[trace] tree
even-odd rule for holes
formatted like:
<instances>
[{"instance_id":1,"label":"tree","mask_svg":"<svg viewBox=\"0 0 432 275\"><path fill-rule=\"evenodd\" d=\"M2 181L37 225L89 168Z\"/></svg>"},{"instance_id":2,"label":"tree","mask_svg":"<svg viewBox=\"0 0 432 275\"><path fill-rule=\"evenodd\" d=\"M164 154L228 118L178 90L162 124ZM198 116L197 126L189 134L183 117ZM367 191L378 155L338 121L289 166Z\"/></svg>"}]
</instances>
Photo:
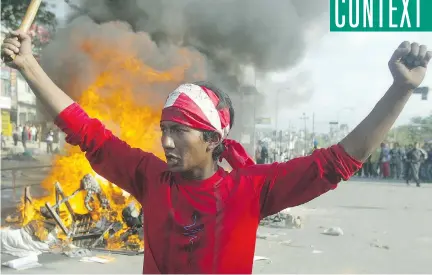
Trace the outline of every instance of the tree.
<instances>
[{"instance_id":1,"label":"tree","mask_svg":"<svg viewBox=\"0 0 432 275\"><path fill-rule=\"evenodd\" d=\"M33 37L33 42L34 44L37 53L44 44L48 43L49 39L49 35L55 31L57 24L56 16L51 10L54 6L50 5L43 1L40 5L39 9L34 22L30 31L30 33ZM3 27L14 30L18 29L30 3L30 0L2 0L1 18L1 22Z\"/></svg>"},{"instance_id":2,"label":"tree","mask_svg":"<svg viewBox=\"0 0 432 275\"><path fill-rule=\"evenodd\" d=\"M391 130L388 136L388 141L397 141L401 144L406 145L411 144L415 142L419 142L422 143L429 140L432 140L432 114L424 117L416 117L412 118L409 124L399 126Z\"/></svg>"}]
</instances>

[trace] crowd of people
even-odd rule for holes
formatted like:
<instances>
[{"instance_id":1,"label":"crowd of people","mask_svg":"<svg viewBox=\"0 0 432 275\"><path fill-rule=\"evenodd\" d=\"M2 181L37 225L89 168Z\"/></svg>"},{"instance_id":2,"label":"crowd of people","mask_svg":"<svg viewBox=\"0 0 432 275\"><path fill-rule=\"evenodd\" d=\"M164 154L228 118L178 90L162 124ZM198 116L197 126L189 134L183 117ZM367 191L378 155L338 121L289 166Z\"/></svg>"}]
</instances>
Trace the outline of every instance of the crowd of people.
<instances>
[{"instance_id":1,"label":"crowd of people","mask_svg":"<svg viewBox=\"0 0 432 275\"><path fill-rule=\"evenodd\" d=\"M399 179L403 179L408 185L411 182L415 182L417 186L420 186L420 181L432 181L432 146L426 144L422 146L418 143L402 146L397 142L391 145L384 143L374 152L369 157L357 174L357 176L370 178Z\"/></svg>"},{"instance_id":2,"label":"crowd of people","mask_svg":"<svg viewBox=\"0 0 432 275\"><path fill-rule=\"evenodd\" d=\"M425 144L421 146L417 143L410 144L403 146L396 142L391 144L382 143L380 147L371 154L360 170L356 174L358 177L392 179L397 180L403 180L409 185L412 181L419 187L421 182L432 182L432 144ZM272 155L269 151L268 147L263 141L259 141L256 148L255 155L256 162L259 164L272 163ZM309 154L313 154L313 151L320 148L318 142L314 141L313 147ZM277 154L283 162L291 159L284 157L284 153Z\"/></svg>"},{"instance_id":3,"label":"crowd of people","mask_svg":"<svg viewBox=\"0 0 432 275\"><path fill-rule=\"evenodd\" d=\"M32 124L28 124L26 125L22 125L14 126L14 129L12 133L12 137L13 143L16 148L21 143L24 149L27 150L27 143L39 143L40 148L40 142L46 142L46 151L49 155L54 153L53 147L53 143L58 142L55 137L55 132L53 129L49 129L44 133L41 125L36 126Z\"/></svg>"}]
</instances>

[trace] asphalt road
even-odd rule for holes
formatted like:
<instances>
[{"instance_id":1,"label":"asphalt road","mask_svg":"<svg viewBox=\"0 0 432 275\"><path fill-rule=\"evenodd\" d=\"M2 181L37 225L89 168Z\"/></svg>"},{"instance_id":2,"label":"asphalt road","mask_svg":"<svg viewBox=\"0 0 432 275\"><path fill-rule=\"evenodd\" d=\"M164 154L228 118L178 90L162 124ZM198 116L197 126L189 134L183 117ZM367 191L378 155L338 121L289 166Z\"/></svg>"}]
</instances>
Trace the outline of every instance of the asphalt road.
<instances>
[{"instance_id":1,"label":"asphalt road","mask_svg":"<svg viewBox=\"0 0 432 275\"><path fill-rule=\"evenodd\" d=\"M271 260L255 262L254 273L374 273L432 273L432 185L425 185L420 188L405 185L401 183L366 182L356 180L341 184L339 188L303 206L291 209L291 213L303 217L303 228L297 229L266 227L259 227L260 236L265 235L266 239L257 238L256 255L267 257ZM111 274L115 273L126 274L140 274L142 267L142 256L124 256L114 255L115 261L107 264L87 263L66 256L45 254L39 257L42 267L22 271L18 271L2 267L1 272L5 274L29 274L48 273L52 274L91 273ZM329 236L321 233L328 227L340 227L345 233L341 236ZM2 255L2 262L12 258L10 256Z\"/></svg>"}]
</instances>

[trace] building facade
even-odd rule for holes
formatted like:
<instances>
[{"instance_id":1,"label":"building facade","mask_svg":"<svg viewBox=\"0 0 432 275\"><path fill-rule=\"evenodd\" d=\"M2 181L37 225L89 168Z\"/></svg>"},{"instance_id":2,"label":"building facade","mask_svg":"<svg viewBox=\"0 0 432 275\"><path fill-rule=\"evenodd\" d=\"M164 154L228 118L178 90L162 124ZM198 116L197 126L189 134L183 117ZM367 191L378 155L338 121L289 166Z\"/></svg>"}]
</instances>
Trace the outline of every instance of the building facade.
<instances>
[{"instance_id":1,"label":"building facade","mask_svg":"<svg viewBox=\"0 0 432 275\"><path fill-rule=\"evenodd\" d=\"M7 136L11 136L12 132L11 116L12 106L11 84L10 77L10 72L9 68L1 67L1 90L0 97L1 119L1 130L3 134Z\"/></svg>"},{"instance_id":2,"label":"building facade","mask_svg":"<svg viewBox=\"0 0 432 275\"><path fill-rule=\"evenodd\" d=\"M36 98L29 86L19 72L6 66L1 66L1 92L0 97L1 119L1 127L2 131L5 136L12 136L13 125L14 126L37 123L38 114L36 104ZM1 38L2 42L5 37L7 29L2 27Z\"/></svg>"}]
</instances>

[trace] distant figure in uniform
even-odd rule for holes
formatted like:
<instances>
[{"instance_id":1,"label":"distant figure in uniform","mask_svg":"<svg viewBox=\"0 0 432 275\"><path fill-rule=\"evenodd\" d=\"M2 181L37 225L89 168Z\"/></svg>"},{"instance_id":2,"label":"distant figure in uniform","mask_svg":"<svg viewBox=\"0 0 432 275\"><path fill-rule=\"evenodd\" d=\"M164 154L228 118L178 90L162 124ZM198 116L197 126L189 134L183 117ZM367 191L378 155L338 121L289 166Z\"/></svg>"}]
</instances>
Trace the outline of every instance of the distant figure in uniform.
<instances>
[{"instance_id":1,"label":"distant figure in uniform","mask_svg":"<svg viewBox=\"0 0 432 275\"><path fill-rule=\"evenodd\" d=\"M391 173L391 177L395 179L399 179L402 173L402 171L403 161L405 157L405 153L403 149L400 147L399 143L396 142L393 146L393 147L390 151L390 157L391 155L390 163Z\"/></svg>"},{"instance_id":2,"label":"distant figure in uniform","mask_svg":"<svg viewBox=\"0 0 432 275\"><path fill-rule=\"evenodd\" d=\"M26 145L28 138L28 133L27 126L25 126L22 128L21 137L21 141L23 145L24 149L25 152L27 149Z\"/></svg>"},{"instance_id":3,"label":"distant figure in uniform","mask_svg":"<svg viewBox=\"0 0 432 275\"><path fill-rule=\"evenodd\" d=\"M424 153L419 148L419 144L416 142L410 151L407 152L407 160L406 162L407 166L405 178L406 182L408 186L411 179L412 180L416 183L417 187L420 187L419 174L420 167L422 159L426 159L427 156L424 156Z\"/></svg>"},{"instance_id":4,"label":"distant figure in uniform","mask_svg":"<svg viewBox=\"0 0 432 275\"><path fill-rule=\"evenodd\" d=\"M258 151L259 158L257 158L257 164L263 164L267 163L268 157L268 150L265 144L261 141L259 141L259 145L258 147L259 153Z\"/></svg>"}]
</instances>

